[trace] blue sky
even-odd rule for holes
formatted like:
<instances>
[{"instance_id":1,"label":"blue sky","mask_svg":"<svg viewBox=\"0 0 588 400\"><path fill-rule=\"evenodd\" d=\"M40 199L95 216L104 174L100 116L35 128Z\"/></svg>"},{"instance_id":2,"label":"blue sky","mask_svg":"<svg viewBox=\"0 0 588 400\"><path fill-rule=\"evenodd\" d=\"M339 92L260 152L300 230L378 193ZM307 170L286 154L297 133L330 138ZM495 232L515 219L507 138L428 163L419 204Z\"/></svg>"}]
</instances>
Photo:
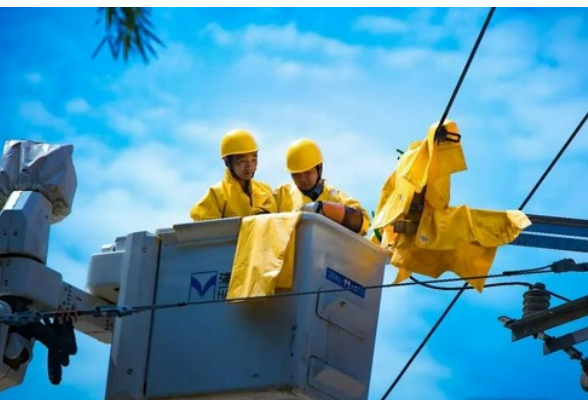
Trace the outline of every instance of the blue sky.
<instances>
[{"instance_id":1,"label":"blue sky","mask_svg":"<svg viewBox=\"0 0 588 400\"><path fill-rule=\"evenodd\" d=\"M0 8L0 140L21 139L73 144L78 187L71 216L52 227L48 266L61 272L67 282L84 288L89 257L115 238L136 231L151 230L189 221L188 209L224 171L218 156L219 139L228 130L239 126L251 130L258 137L260 165L255 177L276 186L288 180L283 159L287 144L302 136L314 138L324 149L326 178L373 211L383 183L395 167L398 150L425 136L429 124L439 121L488 11L482 8L351 8L153 9L153 21L166 49L158 49L159 58L146 66L138 58L126 64L112 60L106 49L94 60L90 58L103 33L95 8L72 9ZM468 169L452 179L452 205L465 204L475 208L516 210L588 109L588 9L498 8L449 115L460 127ZM543 357L541 343L530 338L511 344L509 332L496 320L501 314L520 318L523 287L505 287L464 294L389 398L407 400L505 400L578 399L586 396L579 386L579 365L562 353ZM418 287L385 290L382 303L369 399L379 399L455 294ZM0 399L59 398L63 400L103 399L109 347L78 333L79 352L65 370L62 384L54 388L46 378L44 349L39 345L23 385L1 392ZM585 198L587 136L584 128L525 209L528 213L588 219ZM500 249L491 272L543 266L565 257L586 262L586 255L506 246ZM572 299L583 295L584 277L571 274L560 276L530 276L520 280L546 282L548 289ZM395 277L394 269L387 266L386 283Z\"/></svg>"}]
</instances>

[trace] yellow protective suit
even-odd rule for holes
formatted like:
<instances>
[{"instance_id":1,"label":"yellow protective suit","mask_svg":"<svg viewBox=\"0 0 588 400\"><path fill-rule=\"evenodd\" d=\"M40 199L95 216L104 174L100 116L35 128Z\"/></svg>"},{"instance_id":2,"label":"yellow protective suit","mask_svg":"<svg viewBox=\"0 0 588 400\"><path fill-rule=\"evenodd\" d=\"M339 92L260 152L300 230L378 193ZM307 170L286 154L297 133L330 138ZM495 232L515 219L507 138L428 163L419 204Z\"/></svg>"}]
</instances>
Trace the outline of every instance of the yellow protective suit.
<instances>
[{"instance_id":1,"label":"yellow protective suit","mask_svg":"<svg viewBox=\"0 0 588 400\"><path fill-rule=\"evenodd\" d=\"M298 211L305 204L313 202L313 200L302 193L295 184L286 183L275 190L274 193L275 201L277 206L278 212L283 212ZM364 237L369 229L370 218L367 212L358 201L348 196L325 182L323 191L315 201L328 201L341 204L345 206L359 210L363 216L363 220L361 229L359 233Z\"/></svg>"},{"instance_id":2,"label":"yellow protective suit","mask_svg":"<svg viewBox=\"0 0 588 400\"><path fill-rule=\"evenodd\" d=\"M276 212L277 209L274 200L271 187L267 184L254 180L250 180L250 193L245 193L237 180L233 177L228 169L226 169L224 179L220 182L210 187L208 191L190 210L190 216L194 221L216 219L232 217L242 217L264 213Z\"/></svg>"},{"instance_id":3,"label":"yellow protective suit","mask_svg":"<svg viewBox=\"0 0 588 400\"><path fill-rule=\"evenodd\" d=\"M240 298L273 295L276 289L291 289L293 281L293 275L296 226L303 213L297 212L286 213L272 214L244 217L241 223L231 277L227 294L227 300Z\"/></svg>"},{"instance_id":4,"label":"yellow protective suit","mask_svg":"<svg viewBox=\"0 0 588 400\"><path fill-rule=\"evenodd\" d=\"M436 124L429 128L426 140L412 143L407 151L400 158L397 170L393 172L384 185L372 224L373 228L381 234L381 246L393 250L391 263L400 269L395 282L399 282L409 277L412 271L436 278L446 271L452 271L462 278L487 275L495 256L497 246L506 244L514 240L522 230L532 223L522 211L496 211L471 209L464 205L457 207L449 207L450 195L450 174L467 169L461 144L447 141L435 142ZM424 206L415 234L395 232L393 224L406 218L415 194L424 192ZM480 292L484 288L484 278L467 281ZM448 120L446 124L456 124Z\"/></svg>"}]
</instances>

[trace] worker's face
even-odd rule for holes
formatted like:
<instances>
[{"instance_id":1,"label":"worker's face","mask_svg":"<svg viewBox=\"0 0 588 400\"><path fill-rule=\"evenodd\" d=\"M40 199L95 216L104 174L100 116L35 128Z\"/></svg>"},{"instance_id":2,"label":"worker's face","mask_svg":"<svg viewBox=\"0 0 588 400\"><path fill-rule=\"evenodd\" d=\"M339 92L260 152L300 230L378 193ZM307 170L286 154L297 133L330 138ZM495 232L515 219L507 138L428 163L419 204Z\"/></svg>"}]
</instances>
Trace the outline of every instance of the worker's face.
<instances>
[{"instance_id":1,"label":"worker's face","mask_svg":"<svg viewBox=\"0 0 588 400\"><path fill-rule=\"evenodd\" d=\"M233 174L239 179L243 181L247 181L252 179L256 170L257 166L257 152L247 153L248 154L238 155L232 156L231 163Z\"/></svg>"},{"instance_id":2,"label":"worker's face","mask_svg":"<svg viewBox=\"0 0 588 400\"><path fill-rule=\"evenodd\" d=\"M311 190L316 184L318 180L319 176L318 171L316 166L311 169L300 173L295 173L291 174L293 180L296 185L299 189L304 191Z\"/></svg>"}]
</instances>

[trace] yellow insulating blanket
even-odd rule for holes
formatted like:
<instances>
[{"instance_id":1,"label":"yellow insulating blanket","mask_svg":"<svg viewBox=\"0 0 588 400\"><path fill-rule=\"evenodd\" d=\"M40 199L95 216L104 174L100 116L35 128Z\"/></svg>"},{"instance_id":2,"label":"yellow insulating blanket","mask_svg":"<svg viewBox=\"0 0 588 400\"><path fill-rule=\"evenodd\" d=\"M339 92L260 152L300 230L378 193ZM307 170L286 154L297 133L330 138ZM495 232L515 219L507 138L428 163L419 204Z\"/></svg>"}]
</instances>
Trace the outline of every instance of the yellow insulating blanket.
<instances>
[{"instance_id":1,"label":"yellow insulating blanket","mask_svg":"<svg viewBox=\"0 0 588 400\"><path fill-rule=\"evenodd\" d=\"M245 217L241 222L235 256L226 300L273 295L276 289L291 289L293 281L293 274L296 227L303 213L297 212L269 214Z\"/></svg>"},{"instance_id":2,"label":"yellow insulating blanket","mask_svg":"<svg viewBox=\"0 0 588 400\"><path fill-rule=\"evenodd\" d=\"M391 263L399 269L395 282L401 282L413 272L437 278L445 271L452 271L461 277L483 276L488 274L496 253L496 247L511 242L531 223L522 211L496 211L471 209L464 205L457 207L449 207L450 195L450 174L467 169L461 143L447 142L435 143L434 138L436 124L430 127L425 140L413 143L400 158L397 170L393 172L384 185L372 224L382 234L381 247L393 249ZM403 220L407 213L415 193L421 193L426 185L424 207L416 234L395 233L392 223ZM485 279L473 279L467 281L481 293ZM445 125L452 132L458 131L456 124L448 120Z\"/></svg>"}]
</instances>

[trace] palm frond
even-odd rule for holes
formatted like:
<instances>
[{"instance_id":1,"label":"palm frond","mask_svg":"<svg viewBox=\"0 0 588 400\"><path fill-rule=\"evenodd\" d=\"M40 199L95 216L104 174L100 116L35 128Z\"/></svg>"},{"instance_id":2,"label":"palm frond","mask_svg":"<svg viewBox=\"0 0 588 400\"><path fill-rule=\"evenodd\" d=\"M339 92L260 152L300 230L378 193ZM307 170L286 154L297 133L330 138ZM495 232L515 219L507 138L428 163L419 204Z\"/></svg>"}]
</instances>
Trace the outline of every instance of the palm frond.
<instances>
[{"instance_id":1,"label":"palm frond","mask_svg":"<svg viewBox=\"0 0 588 400\"><path fill-rule=\"evenodd\" d=\"M153 43L165 48L164 43L156 36L152 30L154 26L150 19L151 9L143 7L98 7L99 18L97 23L104 19L106 26L106 34L93 53L92 57L94 59L107 42L113 58L117 60L121 53L124 61L127 62L130 55L139 54L145 63L149 63L149 55L156 58L157 54L151 43Z\"/></svg>"}]
</instances>

